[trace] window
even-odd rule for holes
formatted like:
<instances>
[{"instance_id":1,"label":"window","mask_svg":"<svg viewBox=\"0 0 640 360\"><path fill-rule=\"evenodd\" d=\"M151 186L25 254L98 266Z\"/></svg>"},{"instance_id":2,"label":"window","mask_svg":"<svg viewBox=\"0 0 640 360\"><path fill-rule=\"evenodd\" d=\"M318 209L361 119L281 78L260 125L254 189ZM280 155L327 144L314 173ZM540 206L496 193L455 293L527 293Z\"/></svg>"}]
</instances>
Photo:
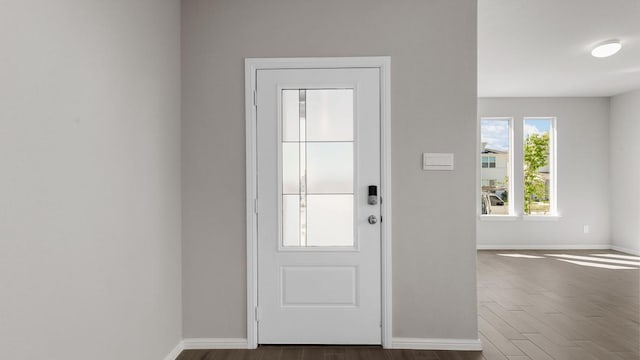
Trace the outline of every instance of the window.
<instances>
[{"instance_id":1,"label":"window","mask_svg":"<svg viewBox=\"0 0 640 360\"><path fill-rule=\"evenodd\" d=\"M480 151L481 161L481 187L482 215L508 215L513 213L513 207L508 200L512 191L512 150L512 118L481 118L481 147Z\"/></svg>"},{"instance_id":2,"label":"window","mask_svg":"<svg viewBox=\"0 0 640 360\"><path fill-rule=\"evenodd\" d=\"M483 156L482 159L482 168L495 168L496 166L496 157L494 156Z\"/></svg>"},{"instance_id":3,"label":"window","mask_svg":"<svg viewBox=\"0 0 640 360\"><path fill-rule=\"evenodd\" d=\"M556 119L552 117L523 117L522 129L518 128L518 135L515 146L522 149L522 157L516 162L518 170L515 177L513 171L513 118L500 117L496 118L480 118L480 165L481 215L517 215L516 210L524 215L543 216L557 216L556 183ZM511 197L514 187L518 189L518 193Z\"/></svg>"},{"instance_id":4,"label":"window","mask_svg":"<svg viewBox=\"0 0 640 360\"><path fill-rule=\"evenodd\" d=\"M523 144L524 214L529 215L554 215L556 211L555 200L555 155L554 118L525 118L523 130L524 135Z\"/></svg>"}]
</instances>

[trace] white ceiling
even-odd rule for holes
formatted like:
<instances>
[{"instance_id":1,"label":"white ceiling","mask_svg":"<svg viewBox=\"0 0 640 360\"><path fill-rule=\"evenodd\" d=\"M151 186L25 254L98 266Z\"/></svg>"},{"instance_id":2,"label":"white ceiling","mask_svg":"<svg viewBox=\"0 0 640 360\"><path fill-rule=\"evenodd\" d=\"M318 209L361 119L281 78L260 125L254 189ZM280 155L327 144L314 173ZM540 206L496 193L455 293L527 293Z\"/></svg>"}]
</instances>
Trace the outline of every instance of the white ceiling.
<instances>
[{"instance_id":1,"label":"white ceiling","mask_svg":"<svg viewBox=\"0 0 640 360\"><path fill-rule=\"evenodd\" d=\"M640 88L640 0L478 0L478 97L609 96ZM590 54L593 45L612 38L620 39L624 48L610 58L594 58Z\"/></svg>"}]
</instances>

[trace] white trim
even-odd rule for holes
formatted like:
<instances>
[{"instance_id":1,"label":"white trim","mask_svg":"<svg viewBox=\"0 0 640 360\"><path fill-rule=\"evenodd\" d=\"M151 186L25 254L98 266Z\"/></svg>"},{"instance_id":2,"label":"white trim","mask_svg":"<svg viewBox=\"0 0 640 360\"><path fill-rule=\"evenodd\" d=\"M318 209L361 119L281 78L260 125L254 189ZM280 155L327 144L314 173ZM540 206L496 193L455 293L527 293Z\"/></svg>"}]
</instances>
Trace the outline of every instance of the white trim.
<instances>
[{"instance_id":1,"label":"white trim","mask_svg":"<svg viewBox=\"0 0 640 360\"><path fill-rule=\"evenodd\" d=\"M558 221L563 217L560 215L493 215L487 214L489 215L479 215L479 220L484 221L513 221L517 220L530 221Z\"/></svg>"},{"instance_id":2,"label":"white trim","mask_svg":"<svg viewBox=\"0 0 640 360\"><path fill-rule=\"evenodd\" d=\"M479 217L482 215L482 199L481 197L482 193L481 184L482 186L481 173L481 156L475 156L476 163L475 170L475 176L476 184L475 189L476 197L475 195L476 203L476 216ZM478 120L476 122L476 151L480 150L480 154L482 149L480 149L481 143L481 120L482 118L478 116Z\"/></svg>"},{"instance_id":3,"label":"white trim","mask_svg":"<svg viewBox=\"0 0 640 360\"><path fill-rule=\"evenodd\" d=\"M522 218L525 221L559 221L561 217L560 215L523 215Z\"/></svg>"},{"instance_id":4,"label":"white trim","mask_svg":"<svg viewBox=\"0 0 640 360\"><path fill-rule=\"evenodd\" d=\"M258 69L333 68L378 68L380 72L380 81L381 151L381 192L383 196L381 210L382 221L381 244L381 267L382 345L386 348L392 346L392 235L391 188L391 139L390 82L391 58L387 56L373 57L305 58L245 58L245 113L246 135L246 197L247 271L247 336L245 348L254 349L258 344L257 327L254 310L258 304L257 299L257 219L254 209L254 200L257 196L256 159L256 109L253 98L256 82L256 73Z\"/></svg>"},{"instance_id":5,"label":"white trim","mask_svg":"<svg viewBox=\"0 0 640 360\"><path fill-rule=\"evenodd\" d=\"M558 165L558 154L557 147L558 149L557 134L557 116L551 117L550 140L550 157L552 157L550 167L551 175L550 204L550 208L552 215L558 218L561 216L558 213Z\"/></svg>"},{"instance_id":6,"label":"white trim","mask_svg":"<svg viewBox=\"0 0 640 360\"><path fill-rule=\"evenodd\" d=\"M184 349L183 345L183 341L179 341L177 345L165 356L164 360L176 360L176 359L181 353Z\"/></svg>"},{"instance_id":7,"label":"white trim","mask_svg":"<svg viewBox=\"0 0 640 360\"><path fill-rule=\"evenodd\" d=\"M468 351L482 351L482 345L480 339L451 339L429 338L393 338L392 348L399 349L428 350L445 350Z\"/></svg>"},{"instance_id":8,"label":"white trim","mask_svg":"<svg viewBox=\"0 0 640 360\"><path fill-rule=\"evenodd\" d=\"M256 149L256 108L254 102L254 94L256 86L256 71L259 64L255 64L249 59L245 59L245 94L246 146L246 223L247 279L247 348L252 349L257 348L257 329L255 311L257 304L257 218L255 213L257 204Z\"/></svg>"},{"instance_id":9,"label":"white trim","mask_svg":"<svg viewBox=\"0 0 640 360\"><path fill-rule=\"evenodd\" d=\"M249 67L255 70L260 69L294 69L317 68L323 68L327 69L334 68L381 68L390 66L390 56L372 56L368 57L314 57L308 58L304 57L282 58L245 58L245 69Z\"/></svg>"},{"instance_id":10,"label":"white trim","mask_svg":"<svg viewBox=\"0 0 640 360\"><path fill-rule=\"evenodd\" d=\"M569 244L559 245L491 245L477 244L477 249L480 250L606 250L611 249L611 246L607 244L575 244L567 245Z\"/></svg>"},{"instance_id":11,"label":"white trim","mask_svg":"<svg viewBox=\"0 0 640 360\"><path fill-rule=\"evenodd\" d=\"M611 249L617 251L633 255L640 256L640 249L633 249L622 247L615 245L611 245Z\"/></svg>"},{"instance_id":12,"label":"white trim","mask_svg":"<svg viewBox=\"0 0 640 360\"><path fill-rule=\"evenodd\" d=\"M248 345L247 339L243 338L185 338L182 343L183 350L204 349L247 349Z\"/></svg>"},{"instance_id":13,"label":"white trim","mask_svg":"<svg viewBox=\"0 0 640 360\"><path fill-rule=\"evenodd\" d=\"M513 221L518 220L522 217L519 215L492 215L488 214L490 215L480 215L479 218L482 221Z\"/></svg>"},{"instance_id":14,"label":"white trim","mask_svg":"<svg viewBox=\"0 0 640 360\"><path fill-rule=\"evenodd\" d=\"M384 196L381 205L381 225L382 237L381 241L382 301L382 345L386 348L391 347L392 343L392 222L392 183L391 148L391 57L379 58L380 80L381 108L380 112L381 116L381 192Z\"/></svg>"}]
</instances>

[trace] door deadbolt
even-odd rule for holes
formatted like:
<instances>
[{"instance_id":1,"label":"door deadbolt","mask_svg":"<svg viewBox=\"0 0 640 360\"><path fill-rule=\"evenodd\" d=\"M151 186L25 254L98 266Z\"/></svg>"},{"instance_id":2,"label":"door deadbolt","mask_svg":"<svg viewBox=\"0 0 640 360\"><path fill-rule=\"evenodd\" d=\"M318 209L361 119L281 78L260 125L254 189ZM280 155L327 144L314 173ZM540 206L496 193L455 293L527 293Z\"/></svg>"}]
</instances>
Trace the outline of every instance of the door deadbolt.
<instances>
[{"instance_id":1,"label":"door deadbolt","mask_svg":"<svg viewBox=\"0 0 640 360\"><path fill-rule=\"evenodd\" d=\"M378 221L376 216L374 215L370 215L368 218L369 225L370 224L376 224L377 222Z\"/></svg>"},{"instance_id":2,"label":"door deadbolt","mask_svg":"<svg viewBox=\"0 0 640 360\"><path fill-rule=\"evenodd\" d=\"M377 186L375 185L369 185L368 188L368 204L371 205L375 205L378 203L378 199Z\"/></svg>"}]
</instances>

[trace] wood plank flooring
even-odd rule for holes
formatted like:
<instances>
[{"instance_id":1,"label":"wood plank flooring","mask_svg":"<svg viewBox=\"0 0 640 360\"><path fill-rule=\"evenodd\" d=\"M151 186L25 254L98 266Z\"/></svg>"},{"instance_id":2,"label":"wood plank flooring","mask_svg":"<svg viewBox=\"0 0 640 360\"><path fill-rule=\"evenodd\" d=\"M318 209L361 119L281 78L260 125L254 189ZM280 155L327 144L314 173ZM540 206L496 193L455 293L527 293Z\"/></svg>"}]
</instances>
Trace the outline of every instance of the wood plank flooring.
<instances>
[{"instance_id":1,"label":"wood plank flooring","mask_svg":"<svg viewBox=\"0 0 640 360\"><path fill-rule=\"evenodd\" d=\"M379 347L369 347L359 346L355 347L327 346L261 346L255 350L184 350L177 360L479 360L484 359L481 352L445 351L429 351L386 349Z\"/></svg>"},{"instance_id":2,"label":"wood plank flooring","mask_svg":"<svg viewBox=\"0 0 640 360\"><path fill-rule=\"evenodd\" d=\"M329 346L262 346L255 350L184 350L177 360L336 360L366 359L395 360L595 360L640 360L640 258L616 252L599 250L561 251L524 251L478 251L478 316L480 335L483 346L483 352L394 350L363 346L351 347Z\"/></svg>"}]
</instances>

